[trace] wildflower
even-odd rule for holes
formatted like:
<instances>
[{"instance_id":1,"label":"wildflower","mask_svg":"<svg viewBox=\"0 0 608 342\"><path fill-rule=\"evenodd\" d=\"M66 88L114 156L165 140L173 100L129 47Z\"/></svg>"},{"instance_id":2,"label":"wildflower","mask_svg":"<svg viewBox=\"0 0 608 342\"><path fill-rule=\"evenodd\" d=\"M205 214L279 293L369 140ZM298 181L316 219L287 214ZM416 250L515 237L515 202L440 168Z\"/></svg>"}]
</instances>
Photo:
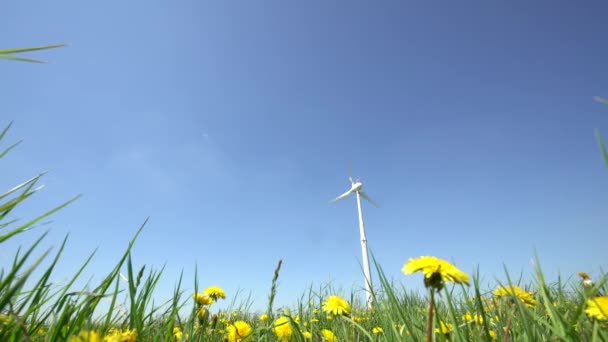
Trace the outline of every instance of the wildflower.
<instances>
[{"instance_id":1,"label":"wildflower","mask_svg":"<svg viewBox=\"0 0 608 342\"><path fill-rule=\"evenodd\" d=\"M173 334L175 338L175 339L179 340L181 339L183 335L182 330L178 327L174 327L173 330Z\"/></svg>"},{"instance_id":2,"label":"wildflower","mask_svg":"<svg viewBox=\"0 0 608 342\"><path fill-rule=\"evenodd\" d=\"M219 298L225 299L225 292L220 287L214 286L210 286L204 290L203 294L211 298L215 301Z\"/></svg>"},{"instance_id":3,"label":"wildflower","mask_svg":"<svg viewBox=\"0 0 608 342\"><path fill-rule=\"evenodd\" d=\"M226 328L227 338L229 342L239 342L243 340L252 333L252 328L247 322L239 320L230 325Z\"/></svg>"},{"instance_id":4,"label":"wildflower","mask_svg":"<svg viewBox=\"0 0 608 342\"><path fill-rule=\"evenodd\" d=\"M310 322L313 323L318 323L319 321L319 319L315 318L311 318Z\"/></svg>"},{"instance_id":5,"label":"wildflower","mask_svg":"<svg viewBox=\"0 0 608 342\"><path fill-rule=\"evenodd\" d=\"M105 336L103 340L105 342L136 342L137 336L137 331L133 329L133 330L129 329L125 330L115 329L113 328L109 330L108 335Z\"/></svg>"},{"instance_id":6,"label":"wildflower","mask_svg":"<svg viewBox=\"0 0 608 342\"><path fill-rule=\"evenodd\" d=\"M450 323L446 323L442 321L441 320L438 328L436 328L436 332L439 333L441 333L445 335L449 334L453 329L453 325Z\"/></svg>"},{"instance_id":7,"label":"wildflower","mask_svg":"<svg viewBox=\"0 0 608 342\"><path fill-rule=\"evenodd\" d=\"M507 287L501 286L494 291L494 296L498 298L507 297L515 297L528 307L532 307L536 305L536 301L532 293L525 291L520 288L516 286Z\"/></svg>"},{"instance_id":8,"label":"wildflower","mask_svg":"<svg viewBox=\"0 0 608 342\"><path fill-rule=\"evenodd\" d=\"M587 300L585 312L587 315L591 317L601 321L608 320L608 296L600 296L602 297L597 297Z\"/></svg>"},{"instance_id":9,"label":"wildflower","mask_svg":"<svg viewBox=\"0 0 608 342\"><path fill-rule=\"evenodd\" d=\"M88 331L89 330L83 330L85 331L81 331L78 335L72 335L68 340L68 342L101 342L102 340L100 336L97 332L92 330Z\"/></svg>"},{"instance_id":10,"label":"wildflower","mask_svg":"<svg viewBox=\"0 0 608 342\"><path fill-rule=\"evenodd\" d=\"M268 315L264 313L265 314L261 314L260 316L260 320L264 322L268 321Z\"/></svg>"},{"instance_id":11,"label":"wildflower","mask_svg":"<svg viewBox=\"0 0 608 342\"><path fill-rule=\"evenodd\" d=\"M316 314L315 315L319 313L319 312L318 308L314 308L312 312L314 313L312 314Z\"/></svg>"},{"instance_id":12,"label":"wildflower","mask_svg":"<svg viewBox=\"0 0 608 342\"><path fill-rule=\"evenodd\" d=\"M312 334L310 332L306 331L301 331L301 332L305 339L312 339Z\"/></svg>"},{"instance_id":13,"label":"wildflower","mask_svg":"<svg viewBox=\"0 0 608 342\"><path fill-rule=\"evenodd\" d=\"M339 296L333 295L328 297L326 301L322 304L322 308L324 312L330 313L337 316L340 315L349 315L351 311L351 307L349 303L344 299Z\"/></svg>"},{"instance_id":14,"label":"wildflower","mask_svg":"<svg viewBox=\"0 0 608 342\"><path fill-rule=\"evenodd\" d=\"M489 330L489 335L492 339L496 339L497 337L497 333L493 330Z\"/></svg>"},{"instance_id":15,"label":"wildflower","mask_svg":"<svg viewBox=\"0 0 608 342\"><path fill-rule=\"evenodd\" d=\"M383 329L381 327L377 326L373 328L372 331L373 334L378 334L383 332Z\"/></svg>"},{"instance_id":16,"label":"wildflower","mask_svg":"<svg viewBox=\"0 0 608 342\"><path fill-rule=\"evenodd\" d=\"M452 264L447 261L431 256L423 256L416 259L411 259L404 265L402 270L404 274L409 274L420 271L423 272L425 278L424 280L426 288L431 287L438 289L441 289L445 280L457 283L463 283L469 285L469 278L467 274L461 271Z\"/></svg>"},{"instance_id":17,"label":"wildflower","mask_svg":"<svg viewBox=\"0 0 608 342\"><path fill-rule=\"evenodd\" d=\"M292 335L292 331L290 322L289 318L285 316L282 316L276 320L274 324L273 330L275 334L276 334L280 341L286 342L291 340Z\"/></svg>"},{"instance_id":18,"label":"wildflower","mask_svg":"<svg viewBox=\"0 0 608 342\"><path fill-rule=\"evenodd\" d=\"M325 341L326 340L328 342L337 342L338 340L334 333L331 331L327 329L323 329L322 328L321 333Z\"/></svg>"},{"instance_id":19,"label":"wildflower","mask_svg":"<svg viewBox=\"0 0 608 342\"><path fill-rule=\"evenodd\" d=\"M467 312L466 312L462 319L466 321L467 322L471 322L472 320L475 324L482 325L483 323L483 318L481 315L477 314L472 315L471 313Z\"/></svg>"},{"instance_id":20,"label":"wildflower","mask_svg":"<svg viewBox=\"0 0 608 342\"><path fill-rule=\"evenodd\" d=\"M213 303L215 301L211 297L206 295L202 293L196 293L198 294L194 294L193 297L198 304L199 305L209 305Z\"/></svg>"},{"instance_id":21,"label":"wildflower","mask_svg":"<svg viewBox=\"0 0 608 342\"><path fill-rule=\"evenodd\" d=\"M369 318L364 316L353 316L352 318L355 322L359 323L369 320Z\"/></svg>"}]
</instances>

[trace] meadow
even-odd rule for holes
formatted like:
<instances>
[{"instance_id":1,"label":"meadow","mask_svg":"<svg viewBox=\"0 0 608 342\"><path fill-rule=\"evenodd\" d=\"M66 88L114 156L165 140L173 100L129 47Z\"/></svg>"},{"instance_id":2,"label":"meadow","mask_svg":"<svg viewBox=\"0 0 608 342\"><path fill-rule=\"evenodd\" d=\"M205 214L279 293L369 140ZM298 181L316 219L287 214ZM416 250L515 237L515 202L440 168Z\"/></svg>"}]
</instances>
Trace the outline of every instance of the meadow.
<instances>
[{"instance_id":1,"label":"meadow","mask_svg":"<svg viewBox=\"0 0 608 342\"><path fill-rule=\"evenodd\" d=\"M22 223L12 218L11 213L40 189L38 185L44 175L38 175L22 182L0 195L0 244L7 247L18 234L39 234L33 245L21 247L10 265L3 265L0 274L0 341L313 341L608 341L608 277L601 273L594 282L585 272L579 273L580 281L546 280L536 258L533 283L522 284L505 269L504 282L494 289L481 288L478 273L469 276L448 261L429 256L410 258L403 267L403 275L420 277L428 293L422 296L387 278L379 264L373 263L381 286L374 289L371 310L359 300L360 293L332 293L329 287L312 288L299 299L297 306L276 308L274 304L281 265L279 261L273 276L269 274L269 291L267 309L263 312L248 312L246 304L231 306L227 309L216 309L218 301L230 300L230 294L213 284L199 284L197 275L192 279L176 279L172 298L155 298L155 289L162 275L162 270L133 269L131 249L145 225L141 226L116 264L99 283L89 283L83 288L73 288L92 257L88 257L66 285L53 284L54 267L60 262L67 238L55 252L40 249L46 235L35 228L36 224L75 201L76 197L37 217ZM15 148L19 143L4 144L10 125L0 133L0 143L6 146L0 151L0 159ZM103 302L110 303L108 308L99 304ZM183 290L193 285L194 291ZM43 261L50 261L42 267Z\"/></svg>"},{"instance_id":2,"label":"meadow","mask_svg":"<svg viewBox=\"0 0 608 342\"><path fill-rule=\"evenodd\" d=\"M534 264L534 280L526 285L511 277L507 268L497 288L481 288L479 272L469 275L448 261L431 256L411 257L401 269L406 276L419 276L428 292L422 296L387 278L380 264L373 262L381 286L373 288L373 306L369 308L359 300L360 292L333 293L329 286L311 288L299 298L297 306L276 308L273 303L278 290L277 283L280 276L281 261L277 264L274 275L269 275L269 291L267 309L263 312L249 312L246 303L216 310L218 301L230 300L230 294L212 284L199 284L197 273L193 279L177 279L172 298L156 298L155 291L163 272L157 270L133 269L131 249L147 223L141 226L116 264L99 283L88 283L82 288L74 287L92 258L92 253L66 284L58 285L53 282L54 268L59 263L67 241L67 236L56 252L40 247L47 234L34 228L46 218L77 200L77 196L49 211L24 223L12 218L11 213L40 190L41 173L0 194L0 248L12 243L18 234L37 234L38 238L30 245L21 247L10 265L2 265L0 272L0 341L231 341L495 341L608 341L608 275L598 274L595 281L585 272L578 272L579 280L546 280L537 257ZM14 56L18 53L60 47L61 45L34 48L0 50L0 58L33 62L41 61ZM600 135L596 132L602 154L608 166L608 154ZM0 149L0 159L17 147L17 142ZM4 143L10 124L0 134L0 145ZM567 279L578 279L573 275L565 275ZM193 284L194 291L184 290Z\"/></svg>"}]
</instances>

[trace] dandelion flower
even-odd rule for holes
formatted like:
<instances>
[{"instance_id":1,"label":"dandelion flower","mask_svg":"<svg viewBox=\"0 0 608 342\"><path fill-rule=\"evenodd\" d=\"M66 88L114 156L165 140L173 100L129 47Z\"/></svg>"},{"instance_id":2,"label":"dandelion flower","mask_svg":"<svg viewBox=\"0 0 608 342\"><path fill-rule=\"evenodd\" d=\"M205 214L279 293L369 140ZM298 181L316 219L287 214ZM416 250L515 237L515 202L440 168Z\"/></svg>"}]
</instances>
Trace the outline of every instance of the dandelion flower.
<instances>
[{"instance_id":1,"label":"dandelion flower","mask_svg":"<svg viewBox=\"0 0 608 342\"><path fill-rule=\"evenodd\" d=\"M201 305L209 305L213 303L214 301L212 298L202 293L196 293L198 294L194 294L193 297L198 304Z\"/></svg>"},{"instance_id":2,"label":"dandelion flower","mask_svg":"<svg viewBox=\"0 0 608 342\"><path fill-rule=\"evenodd\" d=\"M226 329L226 336L229 342L237 342L244 341L244 339L252 333L252 328L247 322L239 320L230 325Z\"/></svg>"},{"instance_id":3,"label":"dandelion flower","mask_svg":"<svg viewBox=\"0 0 608 342\"><path fill-rule=\"evenodd\" d=\"M492 339L496 339L497 337L497 333L493 330L489 330L489 335Z\"/></svg>"},{"instance_id":4,"label":"dandelion flower","mask_svg":"<svg viewBox=\"0 0 608 342\"><path fill-rule=\"evenodd\" d=\"M174 327L173 330L173 334L175 338L175 339L179 340L181 339L183 335L182 330L178 327Z\"/></svg>"},{"instance_id":5,"label":"dandelion flower","mask_svg":"<svg viewBox=\"0 0 608 342\"><path fill-rule=\"evenodd\" d=\"M285 342L290 341L292 336L292 331L290 322L289 318L285 316L282 316L276 320L274 324L273 330L275 334L276 334L280 341Z\"/></svg>"},{"instance_id":6,"label":"dandelion flower","mask_svg":"<svg viewBox=\"0 0 608 342\"><path fill-rule=\"evenodd\" d=\"M137 331L133 329L133 330L129 329L123 330L113 328L109 330L108 335L105 336L103 340L105 342L136 342L137 338Z\"/></svg>"},{"instance_id":7,"label":"dandelion flower","mask_svg":"<svg viewBox=\"0 0 608 342\"><path fill-rule=\"evenodd\" d=\"M373 334L379 334L383 332L383 329L381 327L377 326L373 328L372 331Z\"/></svg>"},{"instance_id":8,"label":"dandelion flower","mask_svg":"<svg viewBox=\"0 0 608 342\"><path fill-rule=\"evenodd\" d=\"M322 328L321 333L325 341L326 340L328 342L337 342L338 340L334 333L331 331L327 329L323 329Z\"/></svg>"},{"instance_id":9,"label":"dandelion flower","mask_svg":"<svg viewBox=\"0 0 608 342\"><path fill-rule=\"evenodd\" d=\"M467 311L463 317L463 319L467 322L474 322L475 324L482 325L483 323L483 318L481 315L477 314L472 314L468 312Z\"/></svg>"},{"instance_id":10,"label":"dandelion flower","mask_svg":"<svg viewBox=\"0 0 608 342\"><path fill-rule=\"evenodd\" d=\"M587 300L585 312L587 315L598 320L603 321L608 320L608 296L600 296L602 297L597 297Z\"/></svg>"},{"instance_id":11,"label":"dandelion flower","mask_svg":"<svg viewBox=\"0 0 608 342\"><path fill-rule=\"evenodd\" d=\"M225 299L225 294L224 290L219 287L215 286L210 286L204 290L203 294L211 298L215 301L219 298Z\"/></svg>"},{"instance_id":12,"label":"dandelion flower","mask_svg":"<svg viewBox=\"0 0 608 342\"><path fill-rule=\"evenodd\" d=\"M422 256L416 259L411 259L403 266L402 270L404 274L411 274L417 272L423 272L425 279L425 286L441 289L445 280L457 283L463 283L469 285L469 278L467 274L461 271L455 266L449 262L432 256Z\"/></svg>"},{"instance_id":13,"label":"dandelion flower","mask_svg":"<svg viewBox=\"0 0 608 342\"><path fill-rule=\"evenodd\" d=\"M260 316L260 320L264 322L268 321L269 318L267 314L263 313L265 314L261 314Z\"/></svg>"},{"instance_id":14,"label":"dandelion flower","mask_svg":"<svg viewBox=\"0 0 608 342\"><path fill-rule=\"evenodd\" d=\"M442 321L440 321L439 327L435 329L437 333L441 333L445 335L449 334L453 329L453 325L450 323L446 323Z\"/></svg>"},{"instance_id":15,"label":"dandelion flower","mask_svg":"<svg viewBox=\"0 0 608 342\"><path fill-rule=\"evenodd\" d=\"M324 312L330 313L336 316L341 315L349 315L351 311L351 307L349 303L344 299L339 296L333 295L328 297L326 301L322 304L322 308Z\"/></svg>"},{"instance_id":16,"label":"dandelion flower","mask_svg":"<svg viewBox=\"0 0 608 342\"><path fill-rule=\"evenodd\" d=\"M525 291L520 288L516 286L507 287L501 286L496 289L494 293L495 297L499 298L506 297L515 297L528 307L532 307L536 305L536 301L532 293Z\"/></svg>"},{"instance_id":17,"label":"dandelion flower","mask_svg":"<svg viewBox=\"0 0 608 342\"><path fill-rule=\"evenodd\" d=\"M305 339L312 339L312 334L310 332L306 331L301 331L301 332Z\"/></svg>"},{"instance_id":18,"label":"dandelion flower","mask_svg":"<svg viewBox=\"0 0 608 342\"><path fill-rule=\"evenodd\" d=\"M85 331L81 331L78 335L69 336L68 342L102 342L102 340L100 336L97 332L92 330L88 331L89 330L83 330Z\"/></svg>"}]
</instances>

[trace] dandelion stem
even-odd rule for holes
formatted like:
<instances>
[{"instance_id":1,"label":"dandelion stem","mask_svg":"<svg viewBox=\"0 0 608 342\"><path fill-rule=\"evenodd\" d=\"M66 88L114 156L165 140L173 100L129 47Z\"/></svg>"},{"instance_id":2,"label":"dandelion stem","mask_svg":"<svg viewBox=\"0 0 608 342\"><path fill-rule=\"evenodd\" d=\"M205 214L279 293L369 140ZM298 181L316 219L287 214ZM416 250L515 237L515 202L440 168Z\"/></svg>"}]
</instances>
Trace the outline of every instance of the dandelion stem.
<instances>
[{"instance_id":1,"label":"dandelion stem","mask_svg":"<svg viewBox=\"0 0 608 342\"><path fill-rule=\"evenodd\" d=\"M509 335L512 323L513 316L515 313L515 308L513 305L513 310L510 315L508 320L507 325L505 329L505 333L503 337L503 342L508 342L509 340Z\"/></svg>"},{"instance_id":2,"label":"dandelion stem","mask_svg":"<svg viewBox=\"0 0 608 342\"><path fill-rule=\"evenodd\" d=\"M425 342L432 342L433 340L433 328L434 304L434 292L435 292L434 288L430 287L429 289L430 293L429 292L430 300L428 312L428 318L426 336Z\"/></svg>"}]
</instances>

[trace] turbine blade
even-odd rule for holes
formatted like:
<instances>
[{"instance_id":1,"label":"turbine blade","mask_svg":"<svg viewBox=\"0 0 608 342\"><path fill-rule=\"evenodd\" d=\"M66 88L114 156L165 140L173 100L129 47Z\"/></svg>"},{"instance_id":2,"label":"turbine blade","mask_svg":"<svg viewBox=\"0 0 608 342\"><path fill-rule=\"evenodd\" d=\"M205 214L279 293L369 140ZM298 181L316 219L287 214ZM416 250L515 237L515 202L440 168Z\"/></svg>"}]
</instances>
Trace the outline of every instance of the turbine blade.
<instances>
[{"instance_id":1,"label":"turbine blade","mask_svg":"<svg viewBox=\"0 0 608 342\"><path fill-rule=\"evenodd\" d=\"M362 197L372 204L377 207L379 207L379 205L368 196L365 192L361 191L359 191L359 193L361 196Z\"/></svg>"},{"instance_id":2,"label":"turbine blade","mask_svg":"<svg viewBox=\"0 0 608 342\"><path fill-rule=\"evenodd\" d=\"M355 182L354 181L352 175L352 166L349 160L348 164L349 174L349 182L350 180L351 184Z\"/></svg>"},{"instance_id":3,"label":"turbine blade","mask_svg":"<svg viewBox=\"0 0 608 342\"><path fill-rule=\"evenodd\" d=\"M348 197L352 192L353 191L349 190L348 191L339 196L329 202L331 203L335 202L344 198Z\"/></svg>"}]
</instances>

